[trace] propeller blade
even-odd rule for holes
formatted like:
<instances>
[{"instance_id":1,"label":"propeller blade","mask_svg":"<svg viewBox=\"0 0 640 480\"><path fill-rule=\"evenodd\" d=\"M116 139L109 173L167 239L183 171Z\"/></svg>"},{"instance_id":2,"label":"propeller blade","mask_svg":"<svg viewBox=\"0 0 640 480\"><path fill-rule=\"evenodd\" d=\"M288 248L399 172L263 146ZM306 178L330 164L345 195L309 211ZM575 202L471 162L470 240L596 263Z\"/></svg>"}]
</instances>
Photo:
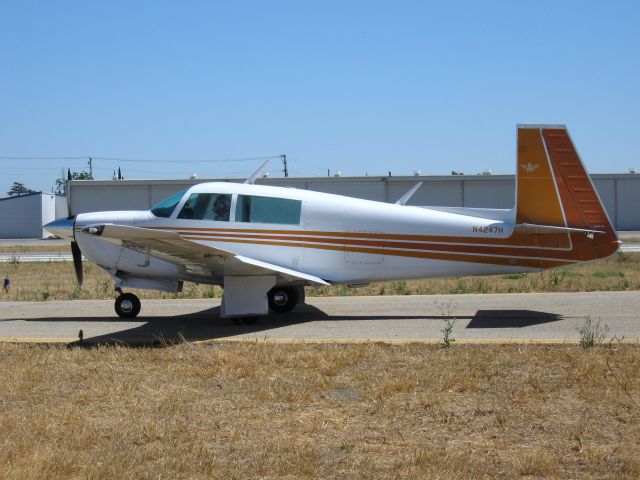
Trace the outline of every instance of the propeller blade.
<instances>
[{"instance_id":1,"label":"propeller blade","mask_svg":"<svg viewBox=\"0 0 640 480\"><path fill-rule=\"evenodd\" d=\"M71 241L71 248L74 266L76 275L79 285L82 285L83 281L82 258L81 251L76 241Z\"/></svg>"}]
</instances>

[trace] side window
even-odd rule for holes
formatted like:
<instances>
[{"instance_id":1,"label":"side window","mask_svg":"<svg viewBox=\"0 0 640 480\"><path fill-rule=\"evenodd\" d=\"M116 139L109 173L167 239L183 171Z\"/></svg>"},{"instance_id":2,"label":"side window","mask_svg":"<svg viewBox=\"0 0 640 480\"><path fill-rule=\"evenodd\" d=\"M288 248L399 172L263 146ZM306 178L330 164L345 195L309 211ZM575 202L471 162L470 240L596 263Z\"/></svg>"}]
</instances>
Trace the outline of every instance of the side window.
<instances>
[{"instance_id":1,"label":"side window","mask_svg":"<svg viewBox=\"0 0 640 480\"><path fill-rule=\"evenodd\" d=\"M228 221L230 216L231 196L230 194L195 193L190 195L189 199L185 203L177 218L184 219L208 220L221 221Z\"/></svg>"},{"instance_id":2,"label":"side window","mask_svg":"<svg viewBox=\"0 0 640 480\"><path fill-rule=\"evenodd\" d=\"M301 214L301 201L297 200L267 197L239 195L236 204L236 221L241 222L281 224L299 225Z\"/></svg>"}]
</instances>

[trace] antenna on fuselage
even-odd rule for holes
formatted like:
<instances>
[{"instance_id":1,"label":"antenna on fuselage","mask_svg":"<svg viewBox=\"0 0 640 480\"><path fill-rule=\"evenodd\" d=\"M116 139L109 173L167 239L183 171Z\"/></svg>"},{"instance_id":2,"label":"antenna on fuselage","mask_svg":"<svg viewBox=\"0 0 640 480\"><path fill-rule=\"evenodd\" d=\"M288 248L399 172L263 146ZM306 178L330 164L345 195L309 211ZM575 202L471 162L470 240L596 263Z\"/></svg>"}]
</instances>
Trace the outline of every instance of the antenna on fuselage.
<instances>
[{"instance_id":1,"label":"antenna on fuselage","mask_svg":"<svg viewBox=\"0 0 640 480\"><path fill-rule=\"evenodd\" d=\"M265 169L267 164L268 164L269 160L265 160L253 174L246 179L244 183L247 184L254 184L255 180L262 175L262 174Z\"/></svg>"}]
</instances>

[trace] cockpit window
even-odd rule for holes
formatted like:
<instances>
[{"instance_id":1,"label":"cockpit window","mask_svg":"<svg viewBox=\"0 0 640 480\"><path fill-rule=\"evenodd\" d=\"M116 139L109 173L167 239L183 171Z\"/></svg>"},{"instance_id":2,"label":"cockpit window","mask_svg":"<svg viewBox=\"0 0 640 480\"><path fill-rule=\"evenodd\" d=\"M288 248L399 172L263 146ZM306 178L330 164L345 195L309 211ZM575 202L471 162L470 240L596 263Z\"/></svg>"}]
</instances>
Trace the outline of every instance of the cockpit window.
<instances>
[{"instance_id":1,"label":"cockpit window","mask_svg":"<svg viewBox=\"0 0 640 480\"><path fill-rule=\"evenodd\" d=\"M237 222L265 223L280 224L299 225L301 216L301 201L288 199L267 197L239 195L236 204L236 214L235 218Z\"/></svg>"},{"instance_id":2,"label":"cockpit window","mask_svg":"<svg viewBox=\"0 0 640 480\"><path fill-rule=\"evenodd\" d=\"M176 206L184 196L186 190L181 190L168 198L162 201L153 207L152 206L151 212L157 217L162 217L166 218L170 217L174 210Z\"/></svg>"},{"instance_id":3,"label":"cockpit window","mask_svg":"<svg viewBox=\"0 0 640 480\"><path fill-rule=\"evenodd\" d=\"M220 221L229 221L231 202L231 194L195 193L190 195L189 199L185 203L178 216L181 219L209 220Z\"/></svg>"}]
</instances>

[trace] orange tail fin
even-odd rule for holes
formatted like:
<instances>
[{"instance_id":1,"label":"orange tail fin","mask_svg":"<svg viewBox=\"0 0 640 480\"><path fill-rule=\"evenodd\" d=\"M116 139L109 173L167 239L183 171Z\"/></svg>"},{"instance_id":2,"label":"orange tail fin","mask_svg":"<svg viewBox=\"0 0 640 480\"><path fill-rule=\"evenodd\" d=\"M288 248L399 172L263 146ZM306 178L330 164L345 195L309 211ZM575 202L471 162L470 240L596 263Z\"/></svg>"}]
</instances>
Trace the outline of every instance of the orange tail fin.
<instances>
[{"instance_id":1,"label":"orange tail fin","mask_svg":"<svg viewBox=\"0 0 640 480\"><path fill-rule=\"evenodd\" d=\"M606 212L576 150L565 126L518 125L518 157L516 213L516 234L536 233L538 244L553 244L567 250L567 257L576 260L589 260L607 256L615 252L620 244Z\"/></svg>"}]
</instances>

